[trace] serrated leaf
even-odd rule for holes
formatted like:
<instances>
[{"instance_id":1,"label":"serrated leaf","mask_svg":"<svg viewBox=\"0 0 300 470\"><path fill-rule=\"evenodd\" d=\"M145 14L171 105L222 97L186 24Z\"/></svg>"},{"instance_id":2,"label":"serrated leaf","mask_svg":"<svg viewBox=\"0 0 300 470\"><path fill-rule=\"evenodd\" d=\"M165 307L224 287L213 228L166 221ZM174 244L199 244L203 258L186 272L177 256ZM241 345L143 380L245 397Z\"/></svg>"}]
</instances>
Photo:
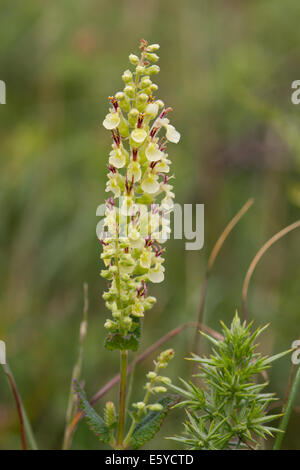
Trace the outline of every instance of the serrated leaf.
<instances>
[{"instance_id":1,"label":"serrated leaf","mask_svg":"<svg viewBox=\"0 0 300 470\"><path fill-rule=\"evenodd\" d=\"M176 398L169 396L165 396L157 402L162 405L163 409L160 411L150 411L141 422L137 424L132 435L130 442L131 448L135 450L141 447L147 442L152 439L159 430L168 411L170 407L176 403Z\"/></svg>"},{"instance_id":2,"label":"serrated leaf","mask_svg":"<svg viewBox=\"0 0 300 470\"><path fill-rule=\"evenodd\" d=\"M104 343L105 347L109 350L128 350L137 351L139 344L141 332L141 328L140 321L136 321L136 328L126 336L124 336L119 332L110 335L106 338Z\"/></svg>"},{"instance_id":3,"label":"serrated leaf","mask_svg":"<svg viewBox=\"0 0 300 470\"><path fill-rule=\"evenodd\" d=\"M105 425L104 421L100 415L96 412L87 399L84 391L76 381L74 385L75 392L77 393L79 400L79 408L85 415L88 424L90 428L95 434L98 439L105 444L109 442L110 438L110 433L109 428Z\"/></svg>"}]
</instances>

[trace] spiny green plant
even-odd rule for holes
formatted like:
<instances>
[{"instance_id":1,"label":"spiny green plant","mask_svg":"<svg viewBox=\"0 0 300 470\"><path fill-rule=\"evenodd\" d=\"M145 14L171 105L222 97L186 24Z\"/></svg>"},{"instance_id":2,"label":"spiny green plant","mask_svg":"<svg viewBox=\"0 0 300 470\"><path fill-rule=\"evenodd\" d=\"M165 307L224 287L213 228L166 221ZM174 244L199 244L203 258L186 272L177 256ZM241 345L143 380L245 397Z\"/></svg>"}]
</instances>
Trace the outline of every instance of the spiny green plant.
<instances>
[{"instance_id":1,"label":"spiny green plant","mask_svg":"<svg viewBox=\"0 0 300 470\"><path fill-rule=\"evenodd\" d=\"M191 381L182 380L183 388L170 384L169 388L180 394L183 400L174 407L184 407L187 414L183 435L169 438L183 444L190 449L199 449L213 450L247 448L259 448L262 440L278 431L275 427L271 427L268 423L278 418L279 414L268 414L268 405L275 400L274 394L263 392L268 382L261 383L256 380L257 376L262 374L270 367L271 363L284 355L289 351L268 357L256 352L256 340L268 325L251 332L252 324L241 323L237 312L229 329L222 322L223 332L223 339L218 340L206 334L202 333L213 345L213 353L208 357L201 357L194 354L189 359L199 366L201 372L195 375L204 382L204 387L200 388Z\"/></svg>"},{"instance_id":2,"label":"spiny green plant","mask_svg":"<svg viewBox=\"0 0 300 470\"><path fill-rule=\"evenodd\" d=\"M150 395L166 392L166 388L160 383L167 380L157 375L159 368L165 367L174 354L173 350L168 350L162 353L155 364L155 370L148 374L149 381L146 385L146 394L143 401L133 404L136 411L131 412L131 425L125 438L127 364L129 351L136 351L139 346L143 318L146 311L152 307L156 300L153 296L149 296L147 290L147 282L160 283L164 280L163 249L160 244L166 241L170 231L168 214L172 210L174 197L173 186L169 184L170 161L167 152L167 142L177 143L181 137L166 116L172 109L153 96L158 87L150 78L159 72L157 51L159 44L148 45L147 41L142 40L140 46L140 57L130 53L129 61L135 68L134 72L127 70L121 75L126 87L110 98L111 107L103 122L103 126L112 132L112 149L109 155L107 191L113 194L106 202L105 214L99 239L103 247L102 258L106 267L100 273L109 282L109 288L103 295L107 308L112 312L112 318L107 319L104 325L108 333L104 344L108 350L120 350L120 388L118 412L113 411L115 407L110 401L105 410L106 422L101 418L96 416L78 386L77 391L81 398L81 404L100 440L120 449L130 446L136 448L151 438L158 428L169 406L170 399L161 400L149 405Z\"/></svg>"}]
</instances>

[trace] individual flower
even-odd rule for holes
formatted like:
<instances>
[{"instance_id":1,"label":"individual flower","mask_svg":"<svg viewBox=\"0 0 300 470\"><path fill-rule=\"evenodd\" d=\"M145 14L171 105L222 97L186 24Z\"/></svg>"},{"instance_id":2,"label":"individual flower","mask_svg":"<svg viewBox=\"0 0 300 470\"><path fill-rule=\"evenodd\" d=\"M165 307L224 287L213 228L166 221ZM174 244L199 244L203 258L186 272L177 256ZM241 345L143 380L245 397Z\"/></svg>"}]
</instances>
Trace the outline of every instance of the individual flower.
<instances>
[{"instance_id":1,"label":"individual flower","mask_svg":"<svg viewBox=\"0 0 300 470\"><path fill-rule=\"evenodd\" d=\"M123 146L114 146L113 150L110 153L109 161L110 165L111 165L119 169L125 166L126 162L126 159L128 155L128 154L127 150L126 152Z\"/></svg>"},{"instance_id":2,"label":"individual flower","mask_svg":"<svg viewBox=\"0 0 300 470\"><path fill-rule=\"evenodd\" d=\"M180 139L180 134L175 128L173 125L167 125L166 134L166 136L167 140L174 143L178 143Z\"/></svg>"},{"instance_id":3,"label":"individual flower","mask_svg":"<svg viewBox=\"0 0 300 470\"><path fill-rule=\"evenodd\" d=\"M161 160L163 157L163 152L159 149L158 144L154 142L150 142L146 148L145 152L147 159L151 162L155 162Z\"/></svg>"},{"instance_id":4,"label":"individual flower","mask_svg":"<svg viewBox=\"0 0 300 470\"><path fill-rule=\"evenodd\" d=\"M142 173L141 168L139 162L135 161L131 161L128 166L127 169L127 176L129 180L134 179L134 182L136 182L140 181Z\"/></svg>"},{"instance_id":5,"label":"individual flower","mask_svg":"<svg viewBox=\"0 0 300 470\"><path fill-rule=\"evenodd\" d=\"M160 263L157 263L154 268L151 269L148 274L148 278L151 282L155 283L159 283L163 281L164 279L164 274L165 270L164 266Z\"/></svg>"},{"instance_id":6,"label":"individual flower","mask_svg":"<svg viewBox=\"0 0 300 470\"><path fill-rule=\"evenodd\" d=\"M146 175L144 177L142 182L141 187L146 193L152 194L156 193L159 189L158 175L155 173L151 171L148 171Z\"/></svg>"},{"instance_id":7,"label":"individual flower","mask_svg":"<svg viewBox=\"0 0 300 470\"><path fill-rule=\"evenodd\" d=\"M145 129L137 128L131 132L131 138L134 143L139 146L144 142L147 136L147 133Z\"/></svg>"},{"instance_id":8,"label":"individual flower","mask_svg":"<svg viewBox=\"0 0 300 470\"><path fill-rule=\"evenodd\" d=\"M109 112L111 113L107 114L103 122L103 125L106 129L111 130L117 128L120 122L120 117L118 113L116 112Z\"/></svg>"},{"instance_id":9,"label":"individual flower","mask_svg":"<svg viewBox=\"0 0 300 470\"><path fill-rule=\"evenodd\" d=\"M146 269L150 269L152 261L152 252L148 249L144 249L141 255L140 256L140 260L139 258L140 264L141 266Z\"/></svg>"}]
</instances>

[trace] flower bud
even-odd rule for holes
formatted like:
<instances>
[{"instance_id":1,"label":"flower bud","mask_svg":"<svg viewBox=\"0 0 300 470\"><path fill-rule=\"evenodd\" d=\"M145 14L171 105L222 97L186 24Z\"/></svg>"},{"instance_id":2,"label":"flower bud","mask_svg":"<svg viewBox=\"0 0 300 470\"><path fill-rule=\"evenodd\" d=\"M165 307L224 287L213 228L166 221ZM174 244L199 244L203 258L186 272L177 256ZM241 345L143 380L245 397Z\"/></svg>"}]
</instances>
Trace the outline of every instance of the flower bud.
<instances>
[{"instance_id":1,"label":"flower bud","mask_svg":"<svg viewBox=\"0 0 300 470\"><path fill-rule=\"evenodd\" d=\"M125 327L129 329L131 327L132 323L132 319L128 316L123 318L123 323Z\"/></svg>"},{"instance_id":2,"label":"flower bud","mask_svg":"<svg viewBox=\"0 0 300 470\"><path fill-rule=\"evenodd\" d=\"M104 292L102 296L102 297L105 301L109 301L110 302L115 300L116 298L116 293L114 293L111 291L107 292Z\"/></svg>"},{"instance_id":3,"label":"flower bud","mask_svg":"<svg viewBox=\"0 0 300 470\"><path fill-rule=\"evenodd\" d=\"M160 46L159 44L152 44L147 46L147 50L150 52L157 52L155 51L159 50Z\"/></svg>"},{"instance_id":4,"label":"flower bud","mask_svg":"<svg viewBox=\"0 0 300 470\"><path fill-rule=\"evenodd\" d=\"M148 405L147 409L148 408L151 411L159 411L163 410L163 406L161 404L157 403L153 404Z\"/></svg>"},{"instance_id":5,"label":"flower bud","mask_svg":"<svg viewBox=\"0 0 300 470\"><path fill-rule=\"evenodd\" d=\"M144 410L146 406L144 402L136 402L138 403L133 403L132 407L133 405L133 407L138 409L139 410Z\"/></svg>"},{"instance_id":6,"label":"flower bud","mask_svg":"<svg viewBox=\"0 0 300 470\"><path fill-rule=\"evenodd\" d=\"M144 73L145 71L145 67L140 65L139 64L136 68L136 73L139 75Z\"/></svg>"},{"instance_id":7,"label":"flower bud","mask_svg":"<svg viewBox=\"0 0 300 470\"><path fill-rule=\"evenodd\" d=\"M109 318L104 324L104 326L105 328L110 330L114 328L115 324L116 323L111 320Z\"/></svg>"},{"instance_id":8,"label":"flower bud","mask_svg":"<svg viewBox=\"0 0 300 470\"><path fill-rule=\"evenodd\" d=\"M146 53L146 58L150 61L155 63L156 62L159 60L159 56L157 54L153 53Z\"/></svg>"},{"instance_id":9,"label":"flower bud","mask_svg":"<svg viewBox=\"0 0 300 470\"><path fill-rule=\"evenodd\" d=\"M160 72L160 67L157 65L153 65L147 68L147 72L149 75L156 74Z\"/></svg>"},{"instance_id":10,"label":"flower bud","mask_svg":"<svg viewBox=\"0 0 300 470\"><path fill-rule=\"evenodd\" d=\"M151 84L150 89L152 93L158 90L158 86L156 84L152 83L152 86Z\"/></svg>"},{"instance_id":11,"label":"flower bud","mask_svg":"<svg viewBox=\"0 0 300 470\"><path fill-rule=\"evenodd\" d=\"M112 312L112 315L114 319L118 319L122 316L121 315L120 311L117 310L117 311Z\"/></svg>"},{"instance_id":12,"label":"flower bud","mask_svg":"<svg viewBox=\"0 0 300 470\"><path fill-rule=\"evenodd\" d=\"M144 309L140 302L136 302L132 310L132 315L138 318L140 318L144 317L143 311Z\"/></svg>"},{"instance_id":13,"label":"flower bud","mask_svg":"<svg viewBox=\"0 0 300 470\"><path fill-rule=\"evenodd\" d=\"M143 112L147 104L148 99L148 95L145 93L140 93L137 97L136 103L137 109L141 112Z\"/></svg>"},{"instance_id":14,"label":"flower bud","mask_svg":"<svg viewBox=\"0 0 300 470\"><path fill-rule=\"evenodd\" d=\"M156 100L155 102L159 107L159 109L162 109L164 106L164 102L161 100Z\"/></svg>"},{"instance_id":15,"label":"flower bud","mask_svg":"<svg viewBox=\"0 0 300 470\"><path fill-rule=\"evenodd\" d=\"M136 125L139 114L139 110L135 108L132 108L128 114L128 120L130 127L135 127Z\"/></svg>"},{"instance_id":16,"label":"flower bud","mask_svg":"<svg viewBox=\"0 0 300 470\"><path fill-rule=\"evenodd\" d=\"M127 120L123 117L122 113L121 113L119 126L118 127L119 132L122 137L128 137L129 135L129 131L128 124Z\"/></svg>"},{"instance_id":17,"label":"flower bud","mask_svg":"<svg viewBox=\"0 0 300 470\"><path fill-rule=\"evenodd\" d=\"M126 70L123 74L122 76L122 80L126 83L128 83L132 81L133 76L131 71L130 70Z\"/></svg>"},{"instance_id":18,"label":"flower bud","mask_svg":"<svg viewBox=\"0 0 300 470\"><path fill-rule=\"evenodd\" d=\"M156 378L157 376L157 374L155 372L151 371L145 376L150 379L151 379L151 380Z\"/></svg>"},{"instance_id":19,"label":"flower bud","mask_svg":"<svg viewBox=\"0 0 300 470\"><path fill-rule=\"evenodd\" d=\"M124 92L118 92L115 96L116 100L117 99L120 106L123 111L128 112L130 111L130 101L128 97L126 96Z\"/></svg>"},{"instance_id":20,"label":"flower bud","mask_svg":"<svg viewBox=\"0 0 300 470\"><path fill-rule=\"evenodd\" d=\"M144 301L144 310L148 310L152 308L152 307L156 302L156 298L152 296L148 296Z\"/></svg>"},{"instance_id":21,"label":"flower bud","mask_svg":"<svg viewBox=\"0 0 300 470\"><path fill-rule=\"evenodd\" d=\"M116 265L113 265L109 267L109 269L110 273L114 274L117 273L118 269Z\"/></svg>"},{"instance_id":22,"label":"flower bud","mask_svg":"<svg viewBox=\"0 0 300 470\"><path fill-rule=\"evenodd\" d=\"M159 357L158 358L158 362L162 363L164 362L168 362L174 357L175 353L173 349L169 349L160 353Z\"/></svg>"},{"instance_id":23,"label":"flower bud","mask_svg":"<svg viewBox=\"0 0 300 470\"><path fill-rule=\"evenodd\" d=\"M167 385L171 384L172 382L170 378L168 377L162 376L158 376L157 379L158 381Z\"/></svg>"},{"instance_id":24,"label":"flower bud","mask_svg":"<svg viewBox=\"0 0 300 470\"><path fill-rule=\"evenodd\" d=\"M149 86L153 83L152 82L149 78L150 77L145 77L141 80L140 85L141 86L139 87L144 88L151 87Z\"/></svg>"},{"instance_id":25,"label":"flower bud","mask_svg":"<svg viewBox=\"0 0 300 470\"><path fill-rule=\"evenodd\" d=\"M133 98L134 96L135 91L133 87L129 85L127 85L124 89L124 91L129 98Z\"/></svg>"},{"instance_id":26,"label":"flower bud","mask_svg":"<svg viewBox=\"0 0 300 470\"><path fill-rule=\"evenodd\" d=\"M111 280L113 276L112 277L112 273L108 270L101 270L100 275L104 278L110 280Z\"/></svg>"},{"instance_id":27,"label":"flower bud","mask_svg":"<svg viewBox=\"0 0 300 470\"><path fill-rule=\"evenodd\" d=\"M137 56L134 54L130 54L129 56L129 60L132 65L136 66L138 64L139 60L138 56Z\"/></svg>"},{"instance_id":28,"label":"flower bud","mask_svg":"<svg viewBox=\"0 0 300 470\"><path fill-rule=\"evenodd\" d=\"M157 386L153 388L153 391L156 393L165 393L167 391L166 387L161 386Z\"/></svg>"}]
</instances>

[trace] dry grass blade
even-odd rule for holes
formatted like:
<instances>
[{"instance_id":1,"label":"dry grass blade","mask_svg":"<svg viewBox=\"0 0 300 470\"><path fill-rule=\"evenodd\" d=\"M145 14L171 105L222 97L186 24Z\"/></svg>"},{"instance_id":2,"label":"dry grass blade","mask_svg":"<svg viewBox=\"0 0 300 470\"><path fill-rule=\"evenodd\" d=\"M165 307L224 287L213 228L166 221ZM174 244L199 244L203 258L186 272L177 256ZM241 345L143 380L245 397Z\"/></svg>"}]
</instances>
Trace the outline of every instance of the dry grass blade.
<instances>
[{"instance_id":1,"label":"dry grass blade","mask_svg":"<svg viewBox=\"0 0 300 470\"><path fill-rule=\"evenodd\" d=\"M8 378L13 394L16 403L17 409L20 425L20 432L21 436L22 450L27 450L27 444L25 427L24 422L23 410L21 398L19 393L13 376L8 365L4 363L3 367L4 371Z\"/></svg>"},{"instance_id":2,"label":"dry grass blade","mask_svg":"<svg viewBox=\"0 0 300 470\"><path fill-rule=\"evenodd\" d=\"M252 261L249 267L244 280L242 291L242 307L244 319L247 321L248 319L247 314L247 310L246 306L247 300L248 287L254 271L258 263L266 251L276 242L293 230L300 227L300 220L299 220L281 230L268 240L261 248L255 256Z\"/></svg>"},{"instance_id":3,"label":"dry grass blade","mask_svg":"<svg viewBox=\"0 0 300 470\"><path fill-rule=\"evenodd\" d=\"M89 302L88 299L88 284L85 283L83 286L84 298L83 317L80 325L79 338L78 354L77 361L73 369L71 382L67 409L66 416L66 422L64 434L63 445L63 450L66 450L70 448L72 440L72 431L70 425L73 419L75 412L75 407L76 403L75 398L73 387L74 381L79 381L81 373L83 356L83 351L84 341L87 333L88 315Z\"/></svg>"},{"instance_id":4,"label":"dry grass blade","mask_svg":"<svg viewBox=\"0 0 300 470\"><path fill-rule=\"evenodd\" d=\"M200 301L200 305L198 315L197 323L199 324L203 323L204 308L205 304L207 289L208 280L209 276L219 252L221 249L225 241L233 229L242 217L249 209L254 203L254 199L252 198L248 200L228 224L223 231L214 246L209 258L206 271L205 277L202 285ZM200 337L196 331L195 335L193 351L197 354L197 352L199 347Z\"/></svg>"}]
</instances>

